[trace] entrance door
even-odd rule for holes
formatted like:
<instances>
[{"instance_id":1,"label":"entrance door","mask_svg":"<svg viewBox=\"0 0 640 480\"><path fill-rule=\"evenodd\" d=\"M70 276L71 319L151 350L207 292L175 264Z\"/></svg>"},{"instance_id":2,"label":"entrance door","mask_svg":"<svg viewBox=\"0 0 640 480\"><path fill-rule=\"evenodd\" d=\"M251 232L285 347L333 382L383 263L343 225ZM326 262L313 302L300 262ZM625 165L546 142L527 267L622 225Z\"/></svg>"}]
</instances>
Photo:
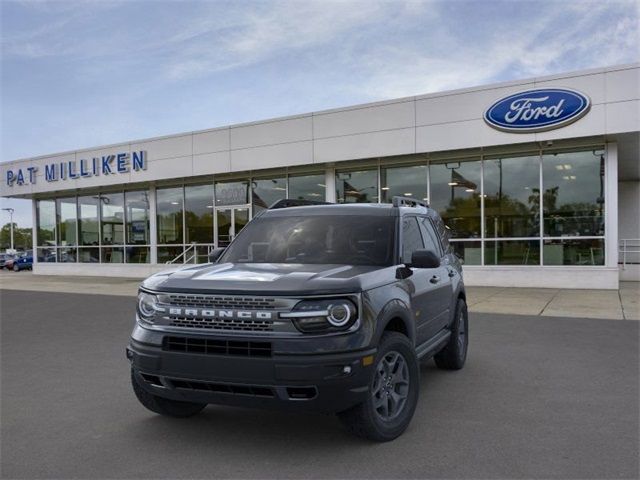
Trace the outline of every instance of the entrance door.
<instances>
[{"instance_id":1,"label":"entrance door","mask_svg":"<svg viewBox=\"0 0 640 480\"><path fill-rule=\"evenodd\" d=\"M237 207L224 207L216 209L216 235L215 242L217 247L227 247L240 231L249 221L249 206L239 206Z\"/></svg>"}]
</instances>

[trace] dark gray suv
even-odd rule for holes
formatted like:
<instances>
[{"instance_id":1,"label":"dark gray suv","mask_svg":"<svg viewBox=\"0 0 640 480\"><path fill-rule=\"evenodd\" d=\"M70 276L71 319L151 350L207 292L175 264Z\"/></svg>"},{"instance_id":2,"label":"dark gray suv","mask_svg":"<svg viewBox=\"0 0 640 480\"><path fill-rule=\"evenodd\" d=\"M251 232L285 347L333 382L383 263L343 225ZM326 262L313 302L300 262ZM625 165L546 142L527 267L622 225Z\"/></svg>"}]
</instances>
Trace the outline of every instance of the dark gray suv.
<instances>
[{"instance_id":1,"label":"dark gray suv","mask_svg":"<svg viewBox=\"0 0 640 480\"><path fill-rule=\"evenodd\" d=\"M353 433L378 441L393 440L407 428L417 406L419 390L419 361L433 357L439 368L454 370L462 368L467 356L468 319L461 265L448 243L448 231L439 215L422 202L395 196L392 204L307 205L313 202L283 200L255 217L226 249L214 250L210 263L150 276L140 287L135 326L127 349L134 392L145 407L156 413L177 417L193 416L210 403L255 407L284 407L291 410L336 413Z\"/></svg>"}]
</instances>

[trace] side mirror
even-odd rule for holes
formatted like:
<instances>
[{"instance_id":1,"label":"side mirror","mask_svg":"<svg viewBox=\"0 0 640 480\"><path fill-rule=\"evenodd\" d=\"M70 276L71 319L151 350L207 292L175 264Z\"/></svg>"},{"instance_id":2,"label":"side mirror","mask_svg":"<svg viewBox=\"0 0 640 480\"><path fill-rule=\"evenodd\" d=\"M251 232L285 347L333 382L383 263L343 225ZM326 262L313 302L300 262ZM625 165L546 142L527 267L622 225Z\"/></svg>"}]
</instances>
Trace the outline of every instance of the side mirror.
<instances>
[{"instance_id":1,"label":"side mirror","mask_svg":"<svg viewBox=\"0 0 640 480\"><path fill-rule=\"evenodd\" d=\"M440 258L433 251L429 250L415 250L412 255L411 264L406 266L413 268L436 268L440 266L441 262Z\"/></svg>"},{"instance_id":2,"label":"side mirror","mask_svg":"<svg viewBox=\"0 0 640 480\"><path fill-rule=\"evenodd\" d=\"M222 247L217 247L212 250L208 255L209 262L214 263L218 262L217 261L224 252L226 249Z\"/></svg>"}]
</instances>

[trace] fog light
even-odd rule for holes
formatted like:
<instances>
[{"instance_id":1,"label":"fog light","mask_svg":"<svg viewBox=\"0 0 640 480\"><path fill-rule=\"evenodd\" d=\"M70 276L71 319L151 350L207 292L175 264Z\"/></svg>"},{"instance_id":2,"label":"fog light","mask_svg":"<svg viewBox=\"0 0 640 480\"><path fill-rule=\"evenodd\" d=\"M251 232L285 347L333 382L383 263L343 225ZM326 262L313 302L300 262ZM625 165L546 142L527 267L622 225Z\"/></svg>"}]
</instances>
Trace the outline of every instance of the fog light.
<instances>
[{"instance_id":1,"label":"fog light","mask_svg":"<svg viewBox=\"0 0 640 480\"><path fill-rule=\"evenodd\" d=\"M368 366L373 364L374 360L374 356L372 355L368 355L370 356L363 357L362 361L362 365L364 366Z\"/></svg>"}]
</instances>

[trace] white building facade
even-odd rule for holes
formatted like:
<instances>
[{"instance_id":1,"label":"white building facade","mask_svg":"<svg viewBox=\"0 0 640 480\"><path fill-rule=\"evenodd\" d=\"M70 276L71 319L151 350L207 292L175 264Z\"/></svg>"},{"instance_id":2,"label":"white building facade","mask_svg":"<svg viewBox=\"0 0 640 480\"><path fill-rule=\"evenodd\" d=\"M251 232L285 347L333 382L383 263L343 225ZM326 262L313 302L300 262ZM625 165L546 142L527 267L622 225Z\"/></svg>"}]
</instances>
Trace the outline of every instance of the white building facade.
<instances>
[{"instance_id":1,"label":"white building facade","mask_svg":"<svg viewBox=\"0 0 640 480\"><path fill-rule=\"evenodd\" d=\"M471 285L539 287L617 288L619 280L640 279L639 255L633 251L640 234L640 64L632 64L431 94L93 148L8 162L0 164L0 196L33 199L35 274L124 276L138 277L186 263L206 262L209 249L227 244L256 213L283 197L336 202L389 202L396 195L425 199L442 215L451 231L453 247L464 260L465 281Z\"/></svg>"}]
</instances>

